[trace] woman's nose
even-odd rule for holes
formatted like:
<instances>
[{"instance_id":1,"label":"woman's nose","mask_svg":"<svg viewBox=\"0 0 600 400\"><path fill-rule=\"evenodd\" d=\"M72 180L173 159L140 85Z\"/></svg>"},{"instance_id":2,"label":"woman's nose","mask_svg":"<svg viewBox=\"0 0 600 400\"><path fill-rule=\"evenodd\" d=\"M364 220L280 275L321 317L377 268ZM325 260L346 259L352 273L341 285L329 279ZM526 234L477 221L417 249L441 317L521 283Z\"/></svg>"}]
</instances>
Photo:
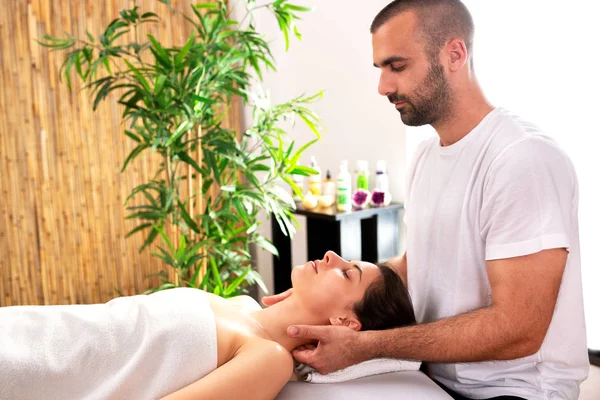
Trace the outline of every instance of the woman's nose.
<instances>
[{"instance_id":1,"label":"woman's nose","mask_svg":"<svg viewBox=\"0 0 600 400\"><path fill-rule=\"evenodd\" d=\"M339 263L340 261L343 262L343 260L339 255L332 251L327 251L324 256L324 260L326 264L328 267L332 267Z\"/></svg>"}]
</instances>

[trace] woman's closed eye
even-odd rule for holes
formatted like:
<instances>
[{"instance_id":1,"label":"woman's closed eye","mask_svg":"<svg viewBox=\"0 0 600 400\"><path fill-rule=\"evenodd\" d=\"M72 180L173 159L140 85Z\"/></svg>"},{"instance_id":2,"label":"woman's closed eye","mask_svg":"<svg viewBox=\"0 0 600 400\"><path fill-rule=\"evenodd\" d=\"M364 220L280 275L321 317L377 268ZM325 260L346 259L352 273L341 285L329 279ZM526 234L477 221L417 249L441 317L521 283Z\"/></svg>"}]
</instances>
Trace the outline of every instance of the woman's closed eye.
<instances>
[{"instance_id":1,"label":"woman's closed eye","mask_svg":"<svg viewBox=\"0 0 600 400\"><path fill-rule=\"evenodd\" d=\"M349 269L344 269L343 271L342 269L343 275L344 275L346 279L350 280L350 278L347 272L348 270Z\"/></svg>"}]
</instances>

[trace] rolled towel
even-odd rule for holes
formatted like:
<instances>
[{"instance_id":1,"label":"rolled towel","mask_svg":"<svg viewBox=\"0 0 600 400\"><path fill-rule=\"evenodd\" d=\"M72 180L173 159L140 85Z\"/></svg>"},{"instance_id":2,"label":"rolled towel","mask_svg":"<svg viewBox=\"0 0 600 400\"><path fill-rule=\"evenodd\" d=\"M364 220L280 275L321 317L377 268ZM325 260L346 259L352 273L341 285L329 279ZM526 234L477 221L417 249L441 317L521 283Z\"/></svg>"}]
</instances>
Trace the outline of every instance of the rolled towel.
<instances>
[{"instance_id":1,"label":"rolled towel","mask_svg":"<svg viewBox=\"0 0 600 400\"><path fill-rule=\"evenodd\" d=\"M309 366L304 364L298 364L295 368L295 372L299 380L312 383L330 383L343 382L368 376L400 371L415 371L420 369L421 361L415 361L387 358L378 358L365 361L337 371L326 375L322 375Z\"/></svg>"}]
</instances>

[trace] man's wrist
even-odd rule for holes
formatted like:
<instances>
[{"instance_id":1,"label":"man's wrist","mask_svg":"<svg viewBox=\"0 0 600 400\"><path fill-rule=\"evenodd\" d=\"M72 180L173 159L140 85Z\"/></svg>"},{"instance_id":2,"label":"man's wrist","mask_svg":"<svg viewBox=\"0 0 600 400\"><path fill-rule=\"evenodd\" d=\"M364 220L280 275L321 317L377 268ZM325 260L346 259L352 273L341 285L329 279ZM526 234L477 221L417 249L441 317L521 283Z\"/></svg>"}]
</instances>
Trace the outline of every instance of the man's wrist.
<instances>
[{"instance_id":1,"label":"man's wrist","mask_svg":"<svg viewBox=\"0 0 600 400\"><path fill-rule=\"evenodd\" d=\"M379 333L378 331L363 331L359 333L358 338L359 346L356 347L360 349L362 362L363 361L369 360L374 358L378 358L382 356L380 350L377 345L376 345L378 341L377 337Z\"/></svg>"}]
</instances>

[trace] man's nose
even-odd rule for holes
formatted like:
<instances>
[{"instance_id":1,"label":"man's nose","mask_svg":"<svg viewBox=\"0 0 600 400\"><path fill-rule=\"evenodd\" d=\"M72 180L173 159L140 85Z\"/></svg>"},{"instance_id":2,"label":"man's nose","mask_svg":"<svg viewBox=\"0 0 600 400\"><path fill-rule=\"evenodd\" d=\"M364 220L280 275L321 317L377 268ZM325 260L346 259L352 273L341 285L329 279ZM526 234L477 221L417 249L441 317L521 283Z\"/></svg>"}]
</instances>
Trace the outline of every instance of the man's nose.
<instances>
[{"instance_id":1,"label":"man's nose","mask_svg":"<svg viewBox=\"0 0 600 400\"><path fill-rule=\"evenodd\" d=\"M378 89L379 94L386 97L392 94L396 93L396 87L393 81L392 81L383 71L380 76L379 82Z\"/></svg>"}]
</instances>

